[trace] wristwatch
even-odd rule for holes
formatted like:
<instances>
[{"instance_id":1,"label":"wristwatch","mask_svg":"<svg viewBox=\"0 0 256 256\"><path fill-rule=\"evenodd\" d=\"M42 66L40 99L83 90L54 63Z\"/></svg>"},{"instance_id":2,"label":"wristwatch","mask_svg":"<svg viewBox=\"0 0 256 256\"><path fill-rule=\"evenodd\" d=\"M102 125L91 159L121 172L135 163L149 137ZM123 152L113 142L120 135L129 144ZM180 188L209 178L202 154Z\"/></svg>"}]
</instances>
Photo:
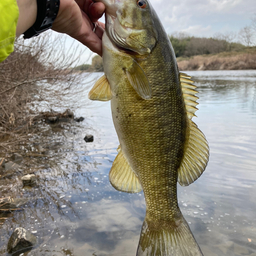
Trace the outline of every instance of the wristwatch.
<instances>
[{"instance_id":1,"label":"wristwatch","mask_svg":"<svg viewBox=\"0 0 256 256\"><path fill-rule=\"evenodd\" d=\"M24 34L24 39L27 39L36 36L45 31L51 28L53 23L57 16L59 10L60 0L37 0L37 17L35 22L32 27L29 28Z\"/></svg>"}]
</instances>

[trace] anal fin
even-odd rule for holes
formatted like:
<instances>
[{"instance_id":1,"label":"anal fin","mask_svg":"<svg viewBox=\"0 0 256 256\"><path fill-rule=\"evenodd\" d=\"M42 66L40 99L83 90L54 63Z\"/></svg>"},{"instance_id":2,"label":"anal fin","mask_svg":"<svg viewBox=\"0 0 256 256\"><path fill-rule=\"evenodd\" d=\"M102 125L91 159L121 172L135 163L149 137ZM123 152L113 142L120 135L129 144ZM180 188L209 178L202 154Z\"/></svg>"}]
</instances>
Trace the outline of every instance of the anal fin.
<instances>
[{"instance_id":1,"label":"anal fin","mask_svg":"<svg viewBox=\"0 0 256 256\"><path fill-rule=\"evenodd\" d=\"M132 193L137 193L141 191L142 189L140 182L137 176L132 169L129 164L122 151L119 146L118 151L119 152L114 161L111 170L109 174L109 179L112 186L116 189L123 192Z\"/></svg>"}]
</instances>

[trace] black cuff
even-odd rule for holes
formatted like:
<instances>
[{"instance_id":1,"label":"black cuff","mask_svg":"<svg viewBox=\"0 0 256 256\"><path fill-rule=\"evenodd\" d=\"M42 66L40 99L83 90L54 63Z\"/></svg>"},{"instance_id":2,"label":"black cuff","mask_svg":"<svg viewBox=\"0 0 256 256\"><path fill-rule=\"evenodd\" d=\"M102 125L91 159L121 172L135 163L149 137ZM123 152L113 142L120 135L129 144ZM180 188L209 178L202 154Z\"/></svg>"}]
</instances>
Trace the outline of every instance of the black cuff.
<instances>
[{"instance_id":1,"label":"black cuff","mask_svg":"<svg viewBox=\"0 0 256 256\"><path fill-rule=\"evenodd\" d=\"M60 0L37 0L37 16L36 21L33 25L33 26L28 29L24 34L24 39L27 39L36 36L45 31L51 28L53 23L57 16L59 10Z\"/></svg>"}]
</instances>

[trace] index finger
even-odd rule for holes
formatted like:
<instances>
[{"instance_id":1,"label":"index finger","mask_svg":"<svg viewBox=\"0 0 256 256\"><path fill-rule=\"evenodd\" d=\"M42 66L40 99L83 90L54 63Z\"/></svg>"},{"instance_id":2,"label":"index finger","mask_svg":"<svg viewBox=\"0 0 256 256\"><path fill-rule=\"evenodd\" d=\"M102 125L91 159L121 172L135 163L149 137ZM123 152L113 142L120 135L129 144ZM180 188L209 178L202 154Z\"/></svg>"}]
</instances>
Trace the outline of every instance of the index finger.
<instances>
[{"instance_id":1,"label":"index finger","mask_svg":"<svg viewBox=\"0 0 256 256\"><path fill-rule=\"evenodd\" d=\"M92 21L92 22L96 22L97 20L101 18L105 11L105 5L103 3L99 2L95 3L93 3L89 6L88 13L89 16Z\"/></svg>"}]
</instances>

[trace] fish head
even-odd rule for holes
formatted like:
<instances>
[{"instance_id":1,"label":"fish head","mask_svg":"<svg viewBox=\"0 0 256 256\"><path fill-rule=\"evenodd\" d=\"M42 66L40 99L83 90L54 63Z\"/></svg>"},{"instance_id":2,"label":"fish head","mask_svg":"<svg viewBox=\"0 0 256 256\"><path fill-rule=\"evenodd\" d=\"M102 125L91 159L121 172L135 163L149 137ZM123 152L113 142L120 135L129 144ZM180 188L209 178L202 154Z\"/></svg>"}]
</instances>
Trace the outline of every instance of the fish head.
<instances>
[{"instance_id":1,"label":"fish head","mask_svg":"<svg viewBox=\"0 0 256 256\"><path fill-rule=\"evenodd\" d=\"M148 0L95 0L98 2L103 2L106 7L106 32L109 38L113 44L121 50L126 51L130 51L140 55L145 55L150 54L152 50L155 46L157 42L157 31L154 26L154 21L152 13L152 8Z\"/></svg>"}]
</instances>

